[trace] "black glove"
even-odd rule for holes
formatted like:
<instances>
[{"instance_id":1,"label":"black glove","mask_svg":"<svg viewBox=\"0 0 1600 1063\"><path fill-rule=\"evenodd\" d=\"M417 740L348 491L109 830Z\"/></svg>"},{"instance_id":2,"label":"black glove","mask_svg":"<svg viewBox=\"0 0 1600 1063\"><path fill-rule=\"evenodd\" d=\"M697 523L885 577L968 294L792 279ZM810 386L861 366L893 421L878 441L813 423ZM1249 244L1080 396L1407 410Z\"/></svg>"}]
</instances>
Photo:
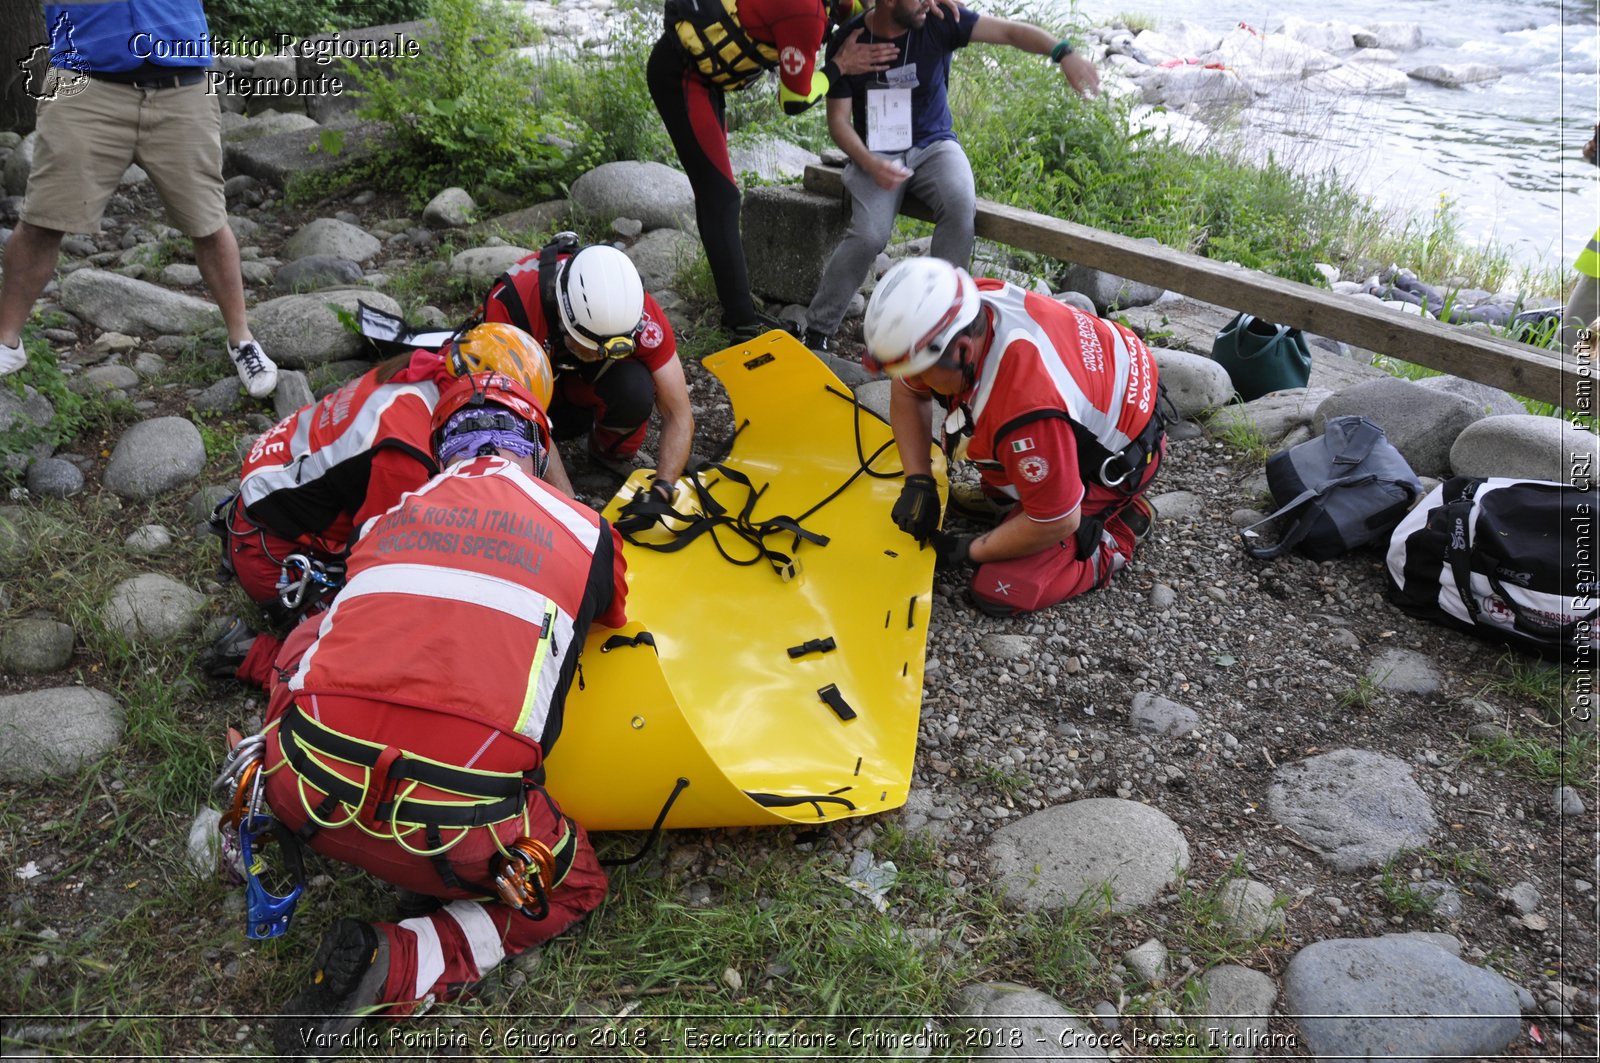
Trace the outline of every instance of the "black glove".
<instances>
[{"instance_id":1,"label":"black glove","mask_svg":"<svg viewBox=\"0 0 1600 1063\"><path fill-rule=\"evenodd\" d=\"M892 510L891 517L898 528L922 542L927 542L938 528L941 514L936 482L931 475L923 474L907 475L900 495Z\"/></svg>"},{"instance_id":2,"label":"black glove","mask_svg":"<svg viewBox=\"0 0 1600 1063\"><path fill-rule=\"evenodd\" d=\"M928 540L935 550L937 567L946 568L962 565L971 564L970 549L976 537L960 535L943 531L934 531Z\"/></svg>"},{"instance_id":3,"label":"black glove","mask_svg":"<svg viewBox=\"0 0 1600 1063\"><path fill-rule=\"evenodd\" d=\"M666 513L670 511L673 494L672 485L659 479L654 481L648 489L639 492L622 506L613 525L617 530L626 534L635 534L652 526Z\"/></svg>"}]
</instances>

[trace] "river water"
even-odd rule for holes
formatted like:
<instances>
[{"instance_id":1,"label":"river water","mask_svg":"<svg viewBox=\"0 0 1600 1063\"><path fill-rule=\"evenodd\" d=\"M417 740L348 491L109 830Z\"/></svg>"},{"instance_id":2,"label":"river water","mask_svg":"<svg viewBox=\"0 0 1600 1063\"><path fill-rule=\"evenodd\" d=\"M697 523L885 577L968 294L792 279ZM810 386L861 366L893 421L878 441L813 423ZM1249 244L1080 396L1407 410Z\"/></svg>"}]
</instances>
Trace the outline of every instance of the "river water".
<instances>
[{"instance_id":1,"label":"river water","mask_svg":"<svg viewBox=\"0 0 1600 1063\"><path fill-rule=\"evenodd\" d=\"M1446 196L1462 233L1477 244L1492 241L1509 249L1518 263L1567 268L1600 223L1600 170L1583 162L1579 154L1600 114L1600 17L1595 0L1299 0L1034 0L1040 7L1075 8L1095 24L1108 23L1123 13L1137 14L1163 27L1186 19L1223 32L1243 21L1260 30L1277 31L1290 15L1311 21L1334 19L1359 25L1389 20L1420 23L1426 43L1420 51L1400 53L1396 66L1403 71L1425 64L1488 63L1504 72L1496 81L1451 90L1412 79L1404 97L1340 97L1276 90L1241 116L1248 138L1269 145L1298 167L1320 171L1332 166L1385 206L1409 213L1431 213Z\"/></svg>"}]
</instances>

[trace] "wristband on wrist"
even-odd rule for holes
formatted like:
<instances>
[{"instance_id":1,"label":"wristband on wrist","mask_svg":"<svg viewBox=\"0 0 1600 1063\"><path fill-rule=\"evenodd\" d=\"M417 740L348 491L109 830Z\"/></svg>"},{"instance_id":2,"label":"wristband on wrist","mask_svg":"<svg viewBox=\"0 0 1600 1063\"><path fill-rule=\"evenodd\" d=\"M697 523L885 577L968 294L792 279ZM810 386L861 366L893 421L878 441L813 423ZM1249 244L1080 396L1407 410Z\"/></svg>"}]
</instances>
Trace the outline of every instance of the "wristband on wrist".
<instances>
[{"instance_id":1,"label":"wristband on wrist","mask_svg":"<svg viewBox=\"0 0 1600 1063\"><path fill-rule=\"evenodd\" d=\"M1055 45L1050 54L1049 58L1052 64L1058 64L1065 56L1073 54L1074 50L1074 46L1070 38L1064 38Z\"/></svg>"}]
</instances>

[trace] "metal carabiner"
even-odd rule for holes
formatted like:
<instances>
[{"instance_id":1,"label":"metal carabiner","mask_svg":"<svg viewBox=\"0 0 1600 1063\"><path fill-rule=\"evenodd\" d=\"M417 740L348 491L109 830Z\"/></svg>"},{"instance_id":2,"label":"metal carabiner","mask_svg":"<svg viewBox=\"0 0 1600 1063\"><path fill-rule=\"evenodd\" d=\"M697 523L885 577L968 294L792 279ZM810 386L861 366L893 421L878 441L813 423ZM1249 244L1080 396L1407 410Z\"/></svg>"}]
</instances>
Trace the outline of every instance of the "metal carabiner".
<instances>
[{"instance_id":1,"label":"metal carabiner","mask_svg":"<svg viewBox=\"0 0 1600 1063\"><path fill-rule=\"evenodd\" d=\"M1108 468L1111 463L1121 458L1123 453L1119 452L1109 456L1102 464L1099 474L1099 479L1104 486L1111 488L1119 488L1133 472L1132 468L1125 470L1122 475L1114 479L1108 478Z\"/></svg>"}]
</instances>

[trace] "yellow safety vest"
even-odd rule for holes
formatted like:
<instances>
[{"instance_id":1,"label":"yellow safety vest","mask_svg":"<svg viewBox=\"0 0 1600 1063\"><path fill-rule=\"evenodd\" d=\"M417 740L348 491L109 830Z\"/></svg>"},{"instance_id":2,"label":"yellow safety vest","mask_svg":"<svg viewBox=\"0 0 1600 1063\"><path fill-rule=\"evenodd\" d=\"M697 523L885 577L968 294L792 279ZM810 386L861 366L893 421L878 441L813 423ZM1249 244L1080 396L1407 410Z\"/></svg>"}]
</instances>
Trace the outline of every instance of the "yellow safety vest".
<instances>
[{"instance_id":1,"label":"yellow safety vest","mask_svg":"<svg viewBox=\"0 0 1600 1063\"><path fill-rule=\"evenodd\" d=\"M779 65L779 53L774 45L754 40L744 31L736 10L737 0L672 0L667 7L667 18L672 21L674 32L698 73L708 81L728 91L744 88L764 72Z\"/></svg>"},{"instance_id":2,"label":"yellow safety vest","mask_svg":"<svg viewBox=\"0 0 1600 1063\"><path fill-rule=\"evenodd\" d=\"M1574 268L1579 272L1592 278L1600 279L1600 229L1595 234L1581 252L1574 264Z\"/></svg>"}]
</instances>

